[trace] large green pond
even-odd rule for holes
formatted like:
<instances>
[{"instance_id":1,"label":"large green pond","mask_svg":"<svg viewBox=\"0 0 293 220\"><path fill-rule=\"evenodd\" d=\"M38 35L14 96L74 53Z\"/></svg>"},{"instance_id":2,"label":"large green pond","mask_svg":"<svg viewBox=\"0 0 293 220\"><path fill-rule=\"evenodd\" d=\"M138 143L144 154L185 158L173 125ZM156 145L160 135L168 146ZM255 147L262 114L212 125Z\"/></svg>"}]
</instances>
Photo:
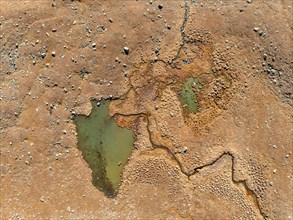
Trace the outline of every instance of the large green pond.
<instances>
[{"instance_id":1,"label":"large green pond","mask_svg":"<svg viewBox=\"0 0 293 220\"><path fill-rule=\"evenodd\" d=\"M82 153L84 159L89 165L92 171L92 181L93 185L105 193L107 196L112 197L117 195L121 179L123 168L126 163L131 153L134 143L134 136L131 130L117 126L113 118L110 117L108 113L108 108L111 101L102 101L98 107L97 102L93 101L92 104L93 108L91 113L88 117L86 116L80 115L75 118L75 122L77 127L78 139L78 148Z\"/></svg>"},{"instance_id":2,"label":"large green pond","mask_svg":"<svg viewBox=\"0 0 293 220\"><path fill-rule=\"evenodd\" d=\"M186 82L183 84L182 89L179 94L180 94L179 98L181 103L188 112L197 112L199 107L198 103L196 99L196 92L194 91L201 89L202 87L202 86L198 81L196 78L188 78Z\"/></svg>"}]
</instances>

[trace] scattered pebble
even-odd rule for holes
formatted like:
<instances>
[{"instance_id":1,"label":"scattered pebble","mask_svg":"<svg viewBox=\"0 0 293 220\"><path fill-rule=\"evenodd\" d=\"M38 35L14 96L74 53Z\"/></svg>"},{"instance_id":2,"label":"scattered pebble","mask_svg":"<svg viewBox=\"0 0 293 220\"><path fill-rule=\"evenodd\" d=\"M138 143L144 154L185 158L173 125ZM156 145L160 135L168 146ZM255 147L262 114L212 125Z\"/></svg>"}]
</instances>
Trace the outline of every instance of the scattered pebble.
<instances>
[{"instance_id":1,"label":"scattered pebble","mask_svg":"<svg viewBox=\"0 0 293 220\"><path fill-rule=\"evenodd\" d=\"M101 33L102 32L106 30L106 27L102 25L98 25L97 27L97 31Z\"/></svg>"},{"instance_id":2,"label":"scattered pebble","mask_svg":"<svg viewBox=\"0 0 293 220\"><path fill-rule=\"evenodd\" d=\"M185 153L189 150L188 149L187 147L183 147L181 150L181 153Z\"/></svg>"},{"instance_id":3,"label":"scattered pebble","mask_svg":"<svg viewBox=\"0 0 293 220\"><path fill-rule=\"evenodd\" d=\"M128 55L130 50L129 49L128 47L124 47L124 52L127 56Z\"/></svg>"},{"instance_id":4,"label":"scattered pebble","mask_svg":"<svg viewBox=\"0 0 293 220\"><path fill-rule=\"evenodd\" d=\"M45 200L44 196L41 196L40 199L41 202L45 202Z\"/></svg>"}]
</instances>

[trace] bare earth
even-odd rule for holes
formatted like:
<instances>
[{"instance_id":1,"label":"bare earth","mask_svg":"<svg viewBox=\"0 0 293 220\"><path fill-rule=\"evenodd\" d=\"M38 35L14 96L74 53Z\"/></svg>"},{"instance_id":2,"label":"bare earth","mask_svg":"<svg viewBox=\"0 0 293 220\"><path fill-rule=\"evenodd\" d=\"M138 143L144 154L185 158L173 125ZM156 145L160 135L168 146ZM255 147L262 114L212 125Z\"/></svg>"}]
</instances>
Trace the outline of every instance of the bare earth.
<instances>
[{"instance_id":1,"label":"bare earth","mask_svg":"<svg viewBox=\"0 0 293 220\"><path fill-rule=\"evenodd\" d=\"M95 0L18 1L0 0L1 48L0 87L1 204L0 213L1 219L213 219L293 219L293 201L292 140L293 68L292 1L288 0L219 1L169 0L119 0ZM75 114L90 115L92 99L112 99L109 111L119 126L131 128L135 134L135 146L124 170L118 197L108 198L92 184L91 170L78 149L76 128L72 119ZM202 86L196 95L200 111L193 113L186 112L179 100L179 92L183 83L190 77L198 78ZM124 47L129 47L129 55L125 54Z\"/></svg>"}]
</instances>

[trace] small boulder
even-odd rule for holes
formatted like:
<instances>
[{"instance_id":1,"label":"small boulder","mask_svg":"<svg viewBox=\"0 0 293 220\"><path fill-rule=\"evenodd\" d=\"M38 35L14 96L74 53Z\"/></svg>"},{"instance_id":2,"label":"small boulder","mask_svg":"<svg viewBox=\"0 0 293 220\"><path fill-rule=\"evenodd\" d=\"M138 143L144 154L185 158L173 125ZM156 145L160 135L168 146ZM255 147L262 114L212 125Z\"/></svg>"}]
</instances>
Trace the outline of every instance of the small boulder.
<instances>
[{"instance_id":1,"label":"small boulder","mask_svg":"<svg viewBox=\"0 0 293 220\"><path fill-rule=\"evenodd\" d=\"M128 47L124 47L124 52L127 56L128 55L130 51Z\"/></svg>"}]
</instances>

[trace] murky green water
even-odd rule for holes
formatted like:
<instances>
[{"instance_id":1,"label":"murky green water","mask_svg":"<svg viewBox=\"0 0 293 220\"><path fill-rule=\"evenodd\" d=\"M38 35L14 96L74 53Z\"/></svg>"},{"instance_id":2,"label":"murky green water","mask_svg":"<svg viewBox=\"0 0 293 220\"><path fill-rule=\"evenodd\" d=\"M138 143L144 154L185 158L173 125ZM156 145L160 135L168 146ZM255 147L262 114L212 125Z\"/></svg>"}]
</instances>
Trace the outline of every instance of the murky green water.
<instances>
[{"instance_id":1,"label":"murky green water","mask_svg":"<svg viewBox=\"0 0 293 220\"><path fill-rule=\"evenodd\" d=\"M78 139L78 149L80 149L85 160L89 165L92 171L92 184L105 193L107 196L112 197L117 195L120 183L123 168L127 161L131 153L134 143L134 137L133 132L126 128L122 128L116 125L115 121L108 115L108 109L110 101L102 101L99 108L94 101L92 102L93 108L91 113L88 117L80 115L75 118L75 122L77 127Z\"/></svg>"},{"instance_id":2,"label":"murky green water","mask_svg":"<svg viewBox=\"0 0 293 220\"><path fill-rule=\"evenodd\" d=\"M198 80L194 78L188 78L188 80L183 84L182 89L180 92L180 101L181 103L188 112L197 112L199 107L196 99L196 95L195 91L201 88L202 87Z\"/></svg>"}]
</instances>

